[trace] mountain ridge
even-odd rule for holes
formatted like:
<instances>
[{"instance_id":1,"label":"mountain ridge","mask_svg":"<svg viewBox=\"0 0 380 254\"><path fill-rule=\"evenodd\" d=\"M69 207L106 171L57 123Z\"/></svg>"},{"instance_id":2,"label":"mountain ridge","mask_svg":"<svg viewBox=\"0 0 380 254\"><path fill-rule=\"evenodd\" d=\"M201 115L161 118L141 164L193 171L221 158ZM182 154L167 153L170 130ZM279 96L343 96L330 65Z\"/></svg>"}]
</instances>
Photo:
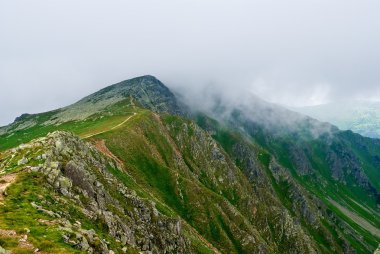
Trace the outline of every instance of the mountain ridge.
<instances>
[{"instance_id":1,"label":"mountain ridge","mask_svg":"<svg viewBox=\"0 0 380 254\"><path fill-rule=\"evenodd\" d=\"M25 249L13 243L21 234L26 235L32 245L45 252L80 253L100 252L133 253L148 251L159 253L372 253L377 248L380 238L372 228L380 228L379 186L380 142L349 132L342 132L329 125L274 107L258 104L253 107L218 108L213 114L189 111L164 84L152 76L142 76L106 87L63 109L38 114L22 115L6 133L0 134L0 178L14 174L17 180L7 187L0 218L0 246L10 250ZM158 215L176 223L164 226L156 220ZM27 212L30 218L15 225L12 221L16 216L25 217ZM74 213L62 205L61 198L78 210ZM3 236L1 230L16 230L16 236ZM64 234L54 233L60 226L67 229ZM50 232L42 242L43 230ZM45 198L40 198L32 192L42 193ZM58 223L55 213L63 218ZM150 235L145 228L154 229ZM29 188L21 188L27 183Z\"/></svg>"},{"instance_id":2,"label":"mountain ridge","mask_svg":"<svg viewBox=\"0 0 380 254\"><path fill-rule=\"evenodd\" d=\"M98 113L104 112L107 108L118 103L122 103L123 100L127 100L131 103L137 103L142 107L147 108L155 112L185 115L187 114L185 106L179 105L175 97L167 87L163 85L160 81L153 76L149 75L142 76L127 80L111 85L91 94L68 106L38 114L30 114L26 113L16 118L14 122L6 126L0 127L0 135L4 135L10 131L16 131L40 125L45 125L60 124L71 121L80 121Z\"/></svg>"}]
</instances>

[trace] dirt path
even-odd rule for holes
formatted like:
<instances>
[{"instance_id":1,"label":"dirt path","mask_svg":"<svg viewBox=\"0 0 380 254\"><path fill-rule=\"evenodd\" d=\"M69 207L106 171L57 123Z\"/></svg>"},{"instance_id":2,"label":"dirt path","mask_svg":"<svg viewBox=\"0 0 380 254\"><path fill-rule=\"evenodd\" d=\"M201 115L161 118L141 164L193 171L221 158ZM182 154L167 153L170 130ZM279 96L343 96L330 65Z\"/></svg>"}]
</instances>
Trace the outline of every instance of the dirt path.
<instances>
[{"instance_id":1,"label":"dirt path","mask_svg":"<svg viewBox=\"0 0 380 254\"><path fill-rule=\"evenodd\" d=\"M111 130L115 129L121 126L125 123L132 117L136 115L137 113L134 112L133 115L130 116L125 120L121 123L111 128Z\"/></svg>"},{"instance_id":2,"label":"dirt path","mask_svg":"<svg viewBox=\"0 0 380 254\"><path fill-rule=\"evenodd\" d=\"M13 238L17 239L18 243L18 248L30 250L34 252L35 253L42 253L32 245L28 240L28 235L26 234L18 235L15 230L0 229L0 236L2 236L8 238ZM17 176L17 174L13 173L15 174L8 174L0 177L0 205L3 205L3 201L5 197L4 193L7 187L11 185L16 180Z\"/></svg>"},{"instance_id":3,"label":"dirt path","mask_svg":"<svg viewBox=\"0 0 380 254\"><path fill-rule=\"evenodd\" d=\"M1 202L4 200L4 193L7 187L13 183L16 180L17 174L6 174L8 175L1 176L0 179L0 205L4 203Z\"/></svg>"},{"instance_id":4,"label":"dirt path","mask_svg":"<svg viewBox=\"0 0 380 254\"><path fill-rule=\"evenodd\" d=\"M137 113L134 112L133 115L130 116L125 119L122 123L118 124L117 125L112 127L111 129L102 131L95 133L84 136L83 139L86 139L91 137L97 135L104 133L117 128L121 126L126 123L129 119L136 115Z\"/></svg>"},{"instance_id":5,"label":"dirt path","mask_svg":"<svg viewBox=\"0 0 380 254\"><path fill-rule=\"evenodd\" d=\"M104 140L96 140L95 143L95 147L102 153L112 159L115 160L119 168L123 168L123 162L108 149L106 145Z\"/></svg>"},{"instance_id":6,"label":"dirt path","mask_svg":"<svg viewBox=\"0 0 380 254\"><path fill-rule=\"evenodd\" d=\"M24 250L29 250L28 253L31 251L33 251L33 253L43 254L39 249L35 248L35 246L31 243L28 240L28 236L29 235L25 234L18 235L15 230L10 230L0 229L0 236L2 236L8 238L13 238L17 240L18 241L18 245L17 247Z\"/></svg>"}]
</instances>

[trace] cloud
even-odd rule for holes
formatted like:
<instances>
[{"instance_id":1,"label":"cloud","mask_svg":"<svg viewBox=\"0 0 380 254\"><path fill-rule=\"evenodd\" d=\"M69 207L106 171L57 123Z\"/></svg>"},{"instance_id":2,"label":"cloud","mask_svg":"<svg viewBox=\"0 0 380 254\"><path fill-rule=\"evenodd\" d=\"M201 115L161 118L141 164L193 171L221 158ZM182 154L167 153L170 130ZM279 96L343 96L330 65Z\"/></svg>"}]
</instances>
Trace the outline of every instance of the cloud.
<instances>
[{"instance_id":1,"label":"cloud","mask_svg":"<svg viewBox=\"0 0 380 254\"><path fill-rule=\"evenodd\" d=\"M337 0L285 1L276 0L230 1L211 0L155 1L151 0L129 1L113 0L109 1L91 0L75 1L16 0L0 2L0 30L1 34L0 49L0 125L11 122L17 115L49 110L72 103L84 96L105 86L132 77L151 73L174 89L187 89L188 93L194 95L209 88L222 91L227 95L236 97L247 92L257 94L265 99L282 104L307 105L328 101L370 96L380 98L379 83L380 35L377 31L380 24L379 10L380 2L374 0L352 1Z\"/></svg>"},{"instance_id":2,"label":"cloud","mask_svg":"<svg viewBox=\"0 0 380 254\"><path fill-rule=\"evenodd\" d=\"M319 105L324 104L330 102L331 85L327 83L318 82L303 86L298 83L289 83L262 78L258 78L251 83L249 91L253 94L270 102L281 104L292 107L303 106L308 106Z\"/></svg>"}]
</instances>

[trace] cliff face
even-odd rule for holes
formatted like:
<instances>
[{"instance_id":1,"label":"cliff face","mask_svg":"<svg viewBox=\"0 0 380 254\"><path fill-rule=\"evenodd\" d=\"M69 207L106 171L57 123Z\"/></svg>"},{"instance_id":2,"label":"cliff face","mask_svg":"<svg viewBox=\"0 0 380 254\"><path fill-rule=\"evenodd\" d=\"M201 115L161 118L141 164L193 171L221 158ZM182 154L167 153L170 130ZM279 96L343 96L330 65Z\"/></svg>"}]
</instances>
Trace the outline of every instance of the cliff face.
<instances>
[{"instance_id":1,"label":"cliff face","mask_svg":"<svg viewBox=\"0 0 380 254\"><path fill-rule=\"evenodd\" d=\"M331 126L290 112L291 119L281 122L287 110L257 104L254 109L230 109L223 114L224 118L218 121L205 114L191 114L180 105L170 90L154 77L145 76L119 83L101 90L66 108L35 115L24 115L5 128L0 136L0 244L0 251L54 253L303 253L371 253L377 248L380 237L379 184L380 174L378 170L380 154L379 142L346 132L342 132ZM264 125L262 113L253 111L262 110L271 115Z\"/></svg>"}]
</instances>

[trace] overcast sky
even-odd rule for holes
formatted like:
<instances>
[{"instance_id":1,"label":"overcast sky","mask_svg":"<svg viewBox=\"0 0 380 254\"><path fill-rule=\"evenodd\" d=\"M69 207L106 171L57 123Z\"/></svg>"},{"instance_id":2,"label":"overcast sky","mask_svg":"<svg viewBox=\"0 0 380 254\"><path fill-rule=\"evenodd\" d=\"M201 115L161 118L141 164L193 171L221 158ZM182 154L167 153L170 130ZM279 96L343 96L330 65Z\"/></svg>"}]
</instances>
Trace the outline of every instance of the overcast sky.
<instances>
[{"instance_id":1,"label":"overcast sky","mask_svg":"<svg viewBox=\"0 0 380 254\"><path fill-rule=\"evenodd\" d=\"M0 1L0 125L5 125L23 112L34 113L44 111L67 105L105 86L139 75L152 74L171 87L180 87L190 89L189 94L208 86L233 94L251 92L267 100L291 106L310 105L345 99L369 98L375 100L380 99L380 1L376 0L301 0L297 1L287 0L270 1L172 0L101 1L93 0L24 0Z\"/></svg>"}]
</instances>

